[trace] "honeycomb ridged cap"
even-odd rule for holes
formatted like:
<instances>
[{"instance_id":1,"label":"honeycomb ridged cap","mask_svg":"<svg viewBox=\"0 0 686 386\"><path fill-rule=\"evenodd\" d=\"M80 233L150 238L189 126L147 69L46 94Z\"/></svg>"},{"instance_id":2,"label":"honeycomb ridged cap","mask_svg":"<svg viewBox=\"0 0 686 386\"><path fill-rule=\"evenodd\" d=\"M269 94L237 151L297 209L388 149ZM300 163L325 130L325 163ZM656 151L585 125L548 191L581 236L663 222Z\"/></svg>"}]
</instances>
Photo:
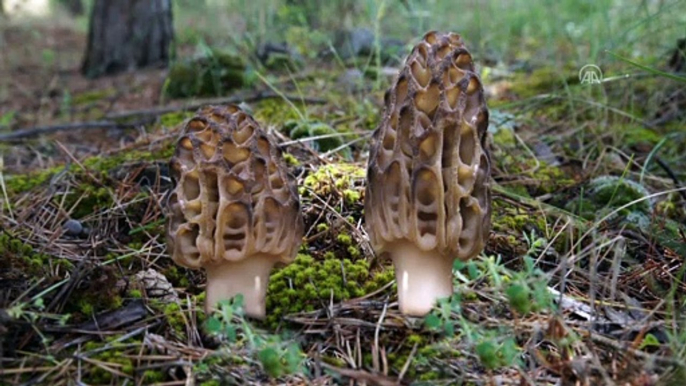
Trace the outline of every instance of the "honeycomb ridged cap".
<instances>
[{"instance_id":1,"label":"honeycomb ridged cap","mask_svg":"<svg viewBox=\"0 0 686 386\"><path fill-rule=\"evenodd\" d=\"M235 105L204 107L186 122L177 141L175 153L170 162L170 173L175 184L166 201L166 209L168 213L167 236L171 256L177 264L191 268L206 267L226 261L238 261L255 254L273 255L285 263L293 259L301 243L304 227L295 181L289 176L280 150L251 116Z\"/></svg>"},{"instance_id":2,"label":"honeycomb ridged cap","mask_svg":"<svg viewBox=\"0 0 686 386\"><path fill-rule=\"evenodd\" d=\"M473 258L483 249L490 230L491 194L489 182L490 170L490 158L486 141L488 114L481 82L475 71L472 58L458 34L430 32L413 49L385 97L385 106L382 121L374 132L368 165L368 182L365 200L365 223L373 245L379 253L396 240L407 239L425 251L433 250L444 256L465 259Z\"/></svg>"}]
</instances>

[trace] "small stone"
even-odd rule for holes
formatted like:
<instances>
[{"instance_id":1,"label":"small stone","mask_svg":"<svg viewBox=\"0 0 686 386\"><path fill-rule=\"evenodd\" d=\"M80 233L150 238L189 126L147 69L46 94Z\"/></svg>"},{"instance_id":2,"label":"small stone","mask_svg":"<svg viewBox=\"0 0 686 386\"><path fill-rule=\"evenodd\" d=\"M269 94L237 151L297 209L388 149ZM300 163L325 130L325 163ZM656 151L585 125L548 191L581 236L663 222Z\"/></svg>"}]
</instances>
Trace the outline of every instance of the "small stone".
<instances>
[{"instance_id":1,"label":"small stone","mask_svg":"<svg viewBox=\"0 0 686 386\"><path fill-rule=\"evenodd\" d=\"M364 76L362 72L358 69L349 69L339 76L338 80L338 84L348 92L361 91L364 87Z\"/></svg>"},{"instance_id":2,"label":"small stone","mask_svg":"<svg viewBox=\"0 0 686 386\"><path fill-rule=\"evenodd\" d=\"M81 222L77 220L71 219L69 219L63 224L63 228L66 235L69 236L73 237L77 237L83 233L83 226Z\"/></svg>"}]
</instances>

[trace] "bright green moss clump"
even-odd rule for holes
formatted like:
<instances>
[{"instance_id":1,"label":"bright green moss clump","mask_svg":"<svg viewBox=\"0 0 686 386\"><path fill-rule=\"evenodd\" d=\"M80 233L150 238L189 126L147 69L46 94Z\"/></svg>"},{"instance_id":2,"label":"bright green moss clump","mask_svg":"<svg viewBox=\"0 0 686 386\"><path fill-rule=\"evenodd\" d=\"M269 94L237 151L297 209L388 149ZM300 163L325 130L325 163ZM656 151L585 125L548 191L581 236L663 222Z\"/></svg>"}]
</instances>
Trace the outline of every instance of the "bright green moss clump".
<instances>
[{"instance_id":1,"label":"bright green moss clump","mask_svg":"<svg viewBox=\"0 0 686 386\"><path fill-rule=\"evenodd\" d=\"M64 167L56 167L52 168L28 173L12 175L5 175L5 182L8 195L11 197L16 194L28 191L44 184L47 184L53 175L60 172Z\"/></svg>"},{"instance_id":2,"label":"bright green moss clump","mask_svg":"<svg viewBox=\"0 0 686 386\"><path fill-rule=\"evenodd\" d=\"M493 158L505 175L513 177L521 176L523 183L519 185L516 180L506 185L507 189L521 195L535 197L546 194L554 193L571 186L575 185L575 180L571 178L560 168L535 159L517 155L514 153L505 151L494 154Z\"/></svg>"},{"instance_id":3,"label":"bright green moss clump","mask_svg":"<svg viewBox=\"0 0 686 386\"><path fill-rule=\"evenodd\" d=\"M110 367L116 369L120 372L130 377L134 377L135 365L133 360L124 356L125 352L121 351L126 347L126 343L122 342L112 342L121 336L113 336L108 338L108 342L91 341L84 344L79 351L86 353L100 349L107 343L111 349L89 354L88 357L99 361L106 364ZM109 371L99 366L88 366L87 377L91 384L119 384L123 379ZM156 379L164 380L164 373L158 373Z\"/></svg>"},{"instance_id":4,"label":"bright green moss clump","mask_svg":"<svg viewBox=\"0 0 686 386\"><path fill-rule=\"evenodd\" d=\"M272 124L281 125L288 121L301 119L301 116L293 106L280 99L266 99L256 104L254 111L254 116L257 121L264 124ZM293 101L295 107L302 110L304 106L296 100Z\"/></svg>"},{"instance_id":5,"label":"bright green moss clump","mask_svg":"<svg viewBox=\"0 0 686 386\"><path fill-rule=\"evenodd\" d=\"M537 95L554 91L563 87L565 83L572 84L578 81L576 70L570 68L566 69L562 69L554 67L544 67L533 70L530 74L522 73L517 74L513 80L510 90L520 97L525 98L532 97Z\"/></svg>"},{"instance_id":6,"label":"bright green moss clump","mask_svg":"<svg viewBox=\"0 0 686 386\"><path fill-rule=\"evenodd\" d=\"M173 112L165 114L160 117L160 124L165 127L173 127L178 125L185 121L185 120L194 116L194 112L177 111L179 112Z\"/></svg>"},{"instance_id":7,"label":"bright green moss clump","mask_svg":"<svg viewBox=\"0 0 686 386\"><path fill-rule=\"evenodd\" d=\"M312 173L305 178L303 186L299 188L299 193L305 197L309 196L311 191L316 194L323 196L330 194L334 191L340 192L349 204L361 201L363 189L363 182L366 175L365 169L357 165L344 163L339 164L329 164L321 166L318 170Z\"/></svg>"},{"instance_id":8,"label":"bright green moss clump","mask_svg":"<svg viewBox=\"0 0 686 386\"><path fill-rule=\"evenodd\" d=\"M314 311L330 301L332 295L335 302L362 296L376 290L393 279L393 270L389 269L378 272L371 272L368 260L361 259L354 261L347 259L338 259L331 253L325 255L324 260L318 260L309 255L299 254L293 263L273 273L270 279L267 297L268 316L267 321L270 325L277 325L284 315L305 311Z\"/></svg>"},{"instance_id":9,"label":"bright green moss clump","mask_svg":"<svg viewBox=\"0 0 686 386\"><path fill-rule=\"evenodd\" d=\"M73 268L73 264L68 260L59 258L55 258L47 254L37 251L31 246L20 239L6 232L0 232L0 265L0 270L7 272L14 270L20 271L36 277L45 277L50 271L64 273L69 271Z\"/></svg>"}]
</instances>

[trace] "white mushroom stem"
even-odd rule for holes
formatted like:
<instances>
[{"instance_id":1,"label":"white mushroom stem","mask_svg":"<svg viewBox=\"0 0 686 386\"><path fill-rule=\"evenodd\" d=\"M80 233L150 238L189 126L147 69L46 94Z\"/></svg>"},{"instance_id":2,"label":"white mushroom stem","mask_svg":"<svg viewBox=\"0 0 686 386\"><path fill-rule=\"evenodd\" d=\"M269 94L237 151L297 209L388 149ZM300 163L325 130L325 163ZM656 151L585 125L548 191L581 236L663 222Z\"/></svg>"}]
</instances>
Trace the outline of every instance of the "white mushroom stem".
<instances>
[{"instance_id":1,"label":"white mushroom stem","mask_svg":"<svg viewBox=\"0 0 686 386\"><path fill-rule=\"evenodd\" d=\"M415 244L408 241L398 241L390 245L386 245L385 250L390 256L394 264L399 298L399 309L404 314L414 316L423 316L429 313L438 299L449 297L453 291L452 281L453 277L452 271L453 259L439 254L434 251L424 251L418 248Z\"/></svg>"},{"instance_id":2,"label":"white mushroom stem","mask_svg":"<svg viewBox=\"0 0 686 386\"><path fill-rule=\"evenodd\" d=\"M225 261L220 264L206 267L207 276L206 297L206 311L216 309L219 301L230 299L240 293L243 297L244 311L246 315L254 318L263 319L266 313L266 291L271 270L278 260L275 256L266 254L255 254L235 262Z\"/></svg>"}]
</instances>

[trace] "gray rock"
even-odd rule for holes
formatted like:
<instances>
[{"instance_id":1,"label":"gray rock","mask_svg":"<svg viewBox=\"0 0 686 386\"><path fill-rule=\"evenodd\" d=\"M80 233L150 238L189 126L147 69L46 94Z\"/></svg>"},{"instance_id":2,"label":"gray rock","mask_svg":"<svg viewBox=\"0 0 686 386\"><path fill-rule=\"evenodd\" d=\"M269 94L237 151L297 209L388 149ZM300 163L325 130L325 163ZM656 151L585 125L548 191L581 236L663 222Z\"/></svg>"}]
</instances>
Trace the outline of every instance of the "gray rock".
<instances>
[{"instance_id":1,"label":"gray rock","mask_svg":"<svg viewBox=\"0 0 686 386\"><path fill-rule=\"evenodd\" d=\"M72 219L68 219L63 225L63 228L66 236L77 237L81 235L83 233L84 229L84 228L81 222L77 220Z\"/></svg>"},{"instance_id":2,"label":"gray rock","mask_svg":"<svg viewBox=\"0 0 686 386\"><path fill-rule=\"evenodd\" d=\"M256 51L256 54L261 63L267 68L276 70L291 69L296 69L301 68L304 62L304 59L300 53L285 43L276 43L268 42L259 46Z\"/></svg>"},{"instance_id":3,"label":"gray rock","mask_svg":"<svg viewBox=\"0 0 686 386\"><path fill-rule=\"evenodd\" d=\"M367 28L354 28L352 29L335 32L333 45L337 55L343 60L347 60L354 57L375 55L376 51L376 40L374 32ZM383 64L396 64L400 63L407 52L405 43L399 39L389 38L380 38L379 42L380 48L381 60Z\"/></svg>"},{"instance_id":4,"label":"gray rock","mask_svg":"<svg viewBox=\"0 0 686 386\"><path fill-rule=\"evenodd\" d=\"M349 92L354 91L360 91L364 89L364 74L360 70L353 68L354 69L349 69L339 76L337 82L339 86Z\"/></svg>"}]
</instances>

